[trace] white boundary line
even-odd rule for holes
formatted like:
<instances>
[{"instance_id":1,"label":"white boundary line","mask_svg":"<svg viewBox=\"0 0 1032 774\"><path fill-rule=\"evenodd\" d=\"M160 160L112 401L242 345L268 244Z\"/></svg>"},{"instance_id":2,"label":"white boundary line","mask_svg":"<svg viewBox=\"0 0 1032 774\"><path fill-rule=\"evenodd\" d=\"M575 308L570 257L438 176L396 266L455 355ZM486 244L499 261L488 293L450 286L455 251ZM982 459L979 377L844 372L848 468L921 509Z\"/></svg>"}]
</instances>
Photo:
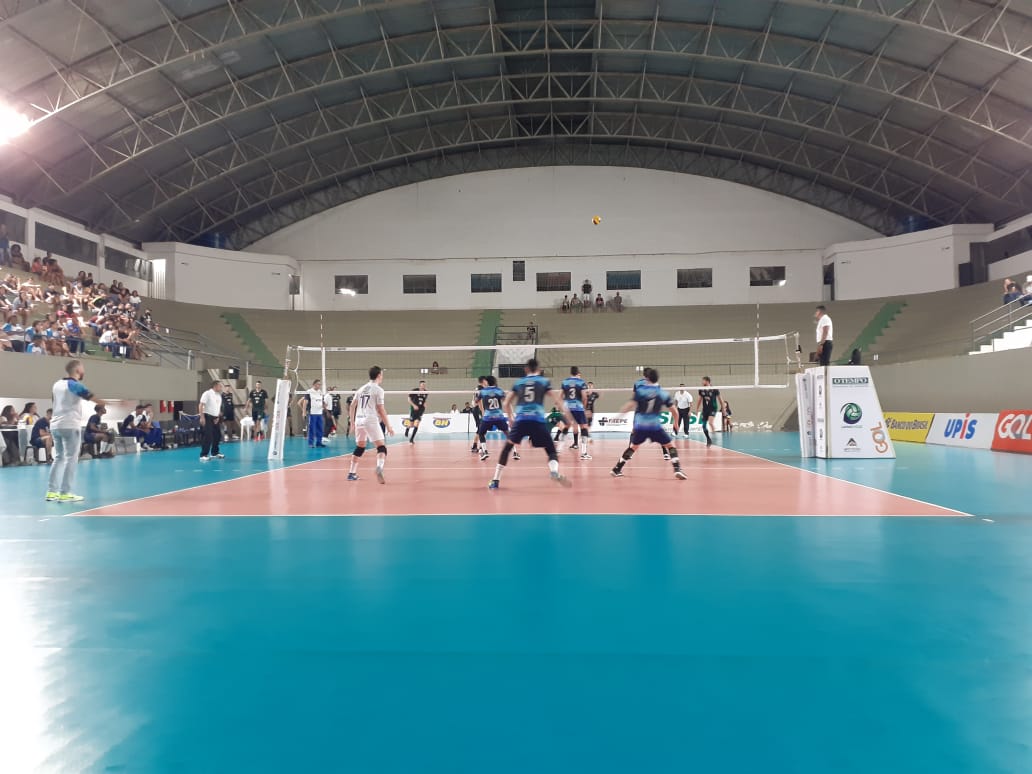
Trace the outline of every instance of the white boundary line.
<instances>
[{"instance_id":1,"label":"white boundary line","mask_svg":"<svg viewBox=\"0 0 1032 774\"><path fill-rule=\"evenodd\" d=\"M762 460L772 464L794 470L798 470L815 476L853 485L872 491L893 496L923 505L951 512L959 516L973 518L975 515L927 501L852 481L816 471L810 470L745 452L714 444L714 448L718 448L722 451L754 459ZM688 439L689 443L702 444L698 440Z\"/></svg>"}]
</instances>

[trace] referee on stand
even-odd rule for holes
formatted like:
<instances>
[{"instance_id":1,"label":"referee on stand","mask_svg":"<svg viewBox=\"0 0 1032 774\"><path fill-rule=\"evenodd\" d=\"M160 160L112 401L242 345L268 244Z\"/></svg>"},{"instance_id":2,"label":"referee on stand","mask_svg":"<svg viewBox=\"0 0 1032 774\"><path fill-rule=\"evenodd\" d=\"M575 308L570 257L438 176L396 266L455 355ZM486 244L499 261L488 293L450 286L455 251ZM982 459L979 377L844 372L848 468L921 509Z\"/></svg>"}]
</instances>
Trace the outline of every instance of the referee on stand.
<instances>
[{"instance_id":1,"label":"referee on stand","mask_svg":"<svg viewBox=\"0 0 1032 774\"><path fill-rule=\"evenodd\" d=\"M200 421L203 433L200 461L207 461L212 458L223 459L224 455L219 450L221 433L219 428L223 405L222 392L223 386L221 382L216 380L212 382L211 387L202 394L199 404Z\"/></svg>"},{"instance_id":2,"label":"referee on stand","mask_svg":"<svg viewBox=\"0 0 1032 774\"><path fill-rule=\"evenodd\" d=\"M816 307L815 317L816 323L816 335L818 362L820 366L827 366L831 364L831 355L833 347L833 322L824 305L820 305Z\"/></svg>"}]
</instances>

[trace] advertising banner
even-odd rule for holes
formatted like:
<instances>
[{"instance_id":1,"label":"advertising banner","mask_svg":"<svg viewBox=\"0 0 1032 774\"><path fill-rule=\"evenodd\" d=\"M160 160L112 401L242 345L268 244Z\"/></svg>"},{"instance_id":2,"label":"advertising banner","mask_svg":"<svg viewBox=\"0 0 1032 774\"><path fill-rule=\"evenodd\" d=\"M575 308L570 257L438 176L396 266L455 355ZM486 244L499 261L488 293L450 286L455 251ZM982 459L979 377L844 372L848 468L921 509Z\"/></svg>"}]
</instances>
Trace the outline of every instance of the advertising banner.
<instances>
[{"instance_id":1,"label":"advertising banner","mask_svg":"<svg viewBox=\"0 0 1032 774\"><path fill-rule=\"evenodd\" d=\"M829 455L827 412L828 403L827 396L827 369L823 367L808 369L807 373L810 377L812 396L811 401L814 427L815 445L815 455L820 458L826 458L833 455Z\"/></svg>"},{"instance_id":2,"label":"advertising banner","mask_svg":"<svg viewBox=\"0 0 1032 774\"><path fill-rule=\"evenodd\" d=\"M813 376L809 373L796 374L796 385L797 407L801 456L805 458L811 458L816 456L816 444L813 401Z\"/></svg>"},{"instance_id":3,"label":"advertising banner","mask_svg":"<svg viewBox=\"0 0 1032 774\"><path fill-rule=\"evenodd\" d=\"M994 450L1032 454L1032 410L1010 410L999 413L995 425L991 448Z\"/></svg>"},{"instance_id":4,"label":"advertising banner","mask_svg":"<svg viewBox=\"0 0 1032 774\"><path fill-rule=\"evenodd\" d=\"M944 414L940 413L935 415L927 440L928 444L965 447L979 449L991 449L997 422L997 414L975 413Z\"/></svg>"},{"instance_id":5,"label":"advertising banner","mask_svg":"<svg viewBox=\"0 0 1032 774\"><path fill-rule=\"evenodd\" d=\"M419 435L459 433L475 433L477 428L471 414L465 413L439 413L435 414L427 413L422 417L419 427ZM390 414L389 419L396 434L402 434L411 424L408 414Z\"/></svg>"},{"instance_id":6,"label":"advertising banner","mask_svg":"<svg viewBox=\"0 0 1032 774\"><path fill-rule=\"evenodd\" d=\"M925 443L928 438L934 420L936 415L932 413L904 412L886 412L884 415L889 436L892 440L919 443Z\"/></svg>"},{"instance_id":7,"label":"advertising banner","mask_svg":"<svg viewBox=\"0 0 1032 774\"><path fill-rule=\"evenodd\" d=\"M827 440L826 457L831 458L895 458L894 448L887 431L884 418L869 368L865 366L831 366L822 369L825 373Z\"/></svg>"},{"instance_id":8,"label":"advertising banner","mask_svg":"<svg viewBox=\"0 0 1032 774\"><path fill-rule=\"evenodd\" d=\"M591 433L630 433L633 425L633 412L624 414L596 412L593 417L591 427ZM689 421L689 433L702 435L702 427L700 415L692 414ZM671 423L672 415L664 411L661 415L661 423L664 429L673 437L676 432ZM712 433L722 433L722 417L714 417Z\"/></svg>"}]
</instances>

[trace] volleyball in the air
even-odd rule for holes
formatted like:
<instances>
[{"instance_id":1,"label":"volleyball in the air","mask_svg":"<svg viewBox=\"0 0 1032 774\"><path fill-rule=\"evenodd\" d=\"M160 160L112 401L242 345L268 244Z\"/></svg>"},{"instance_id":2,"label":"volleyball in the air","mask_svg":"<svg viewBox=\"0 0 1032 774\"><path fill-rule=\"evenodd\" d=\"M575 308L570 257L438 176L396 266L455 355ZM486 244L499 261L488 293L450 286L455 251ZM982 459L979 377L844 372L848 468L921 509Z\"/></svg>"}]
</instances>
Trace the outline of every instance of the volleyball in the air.
<instances>
[{"instance_id":1,"label":"volleyball in the air","mask_svg":"<svg viewBox=\"0 0 1032 774\"><path fill-rule=\"evenodd\" d=\"M597 215L592 218L592 223L597 226L598 225L602 222L602 218Z\"/></svg>"}]
</instances>

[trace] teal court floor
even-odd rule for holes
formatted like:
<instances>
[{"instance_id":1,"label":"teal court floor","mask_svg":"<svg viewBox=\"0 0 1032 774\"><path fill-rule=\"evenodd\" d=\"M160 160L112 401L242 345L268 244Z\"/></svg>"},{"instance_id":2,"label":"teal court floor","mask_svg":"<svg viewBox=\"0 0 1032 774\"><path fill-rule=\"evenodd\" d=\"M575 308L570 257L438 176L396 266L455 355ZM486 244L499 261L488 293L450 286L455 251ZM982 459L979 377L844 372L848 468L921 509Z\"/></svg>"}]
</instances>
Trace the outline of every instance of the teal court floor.
<instances>
[{"instance_id":1,"label":"teal court floor","mask_svg":"<svg viewBox=\"0 0 1032 774\"><path fill-rule=\"evenodd\" d=\"M541 513L483 512L446 515L404 516L332 517L355 511L343 482L346 443L316 452L292 440L281 470L269 471L264 444L229 444L224 462L200 464L194 448L82 463L79 486L98 517L42 503L46 466L0 470L0 772L344 772L353 773L712 772L1032 772L1032 457L899 444L897 461L799 461L794 435L741 433L725 438L716 458L682 441L682 455L696 479L675 483L653 450L642 449L619 484L682 488L688 514L706 489L755 488L782 469L798 477L792 503L808 496L807 481L857 487L847 493L890 493L948 515L822 516L820 499L781 515L661 515L647 495L611 516L578 510L578 487L604 484L588 477L569 490L541 488ZM391 446L388 489L411 483L412 514L442 500L435 468L463 470L478 493L487 478L464 444L427 438L410 459L401 445ZM249 492L268 500L281 479L289 488L277 513L226 515ZM598 442L593 464L604 472L618 443ZM157 515L187 495L189 513ZM524 488L529 470L512 472L512 492Z\"/></svg>"}]
</instances>

